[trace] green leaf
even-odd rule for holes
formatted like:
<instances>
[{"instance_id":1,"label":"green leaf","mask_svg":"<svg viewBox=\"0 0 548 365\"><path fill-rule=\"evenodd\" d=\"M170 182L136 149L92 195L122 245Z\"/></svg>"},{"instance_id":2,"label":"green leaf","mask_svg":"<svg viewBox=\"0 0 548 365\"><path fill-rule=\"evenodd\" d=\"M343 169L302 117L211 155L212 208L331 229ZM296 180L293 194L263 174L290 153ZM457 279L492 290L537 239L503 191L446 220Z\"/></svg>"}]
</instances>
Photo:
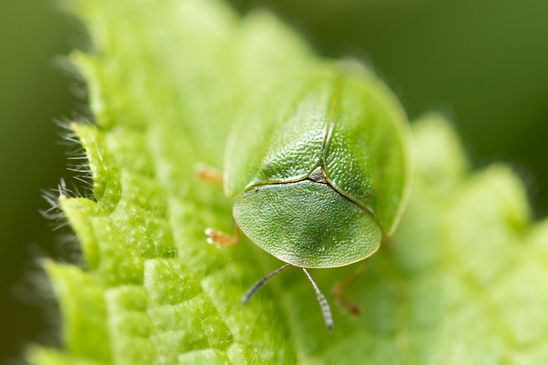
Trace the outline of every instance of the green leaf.
<instances>
[{"instance_id":1,"label":"green leaf","mask_svg":"<svg viewBox=\"0 0 548 365\"><path fill-rule=\"evenodd\" d=\"M414 184L409 207L394 237L370 259L365 271L347 295L362 307L362 315L354 318L333 303L335 327L332 333L325 330L311 287L298 270L285 272L244 307L238 302L249 285L280 264L246 240L234 247L220 249L205 243L204 228L213 227L228 231L232 226L230 204L219 187L201 182L193 176L196 162L221 167L225 141L232 119L254 107L254 97L281 82L291 82L292 70L316 59L304 43L268 13L255 13L241 19L218 1L81 0L72 5L89 27L97 52L90 54L76 54L72 57L89 83L90 105L98 125L76 124L72 125L86 152L94 183L94 199L60 197L61 206L81 242L86 268L49 262L46 267L61 306L64 346L62 350L35 348L28 355L33 364L115 364L280 363L453 364L542 364L548 361L548 222L533 224L523 185L506 166L497 165L472 173L453 130L441 116L429 115L415 123L412 147ZM324 292L355 268L314 270L313 274Z\"/></svg>"}]
</instances>

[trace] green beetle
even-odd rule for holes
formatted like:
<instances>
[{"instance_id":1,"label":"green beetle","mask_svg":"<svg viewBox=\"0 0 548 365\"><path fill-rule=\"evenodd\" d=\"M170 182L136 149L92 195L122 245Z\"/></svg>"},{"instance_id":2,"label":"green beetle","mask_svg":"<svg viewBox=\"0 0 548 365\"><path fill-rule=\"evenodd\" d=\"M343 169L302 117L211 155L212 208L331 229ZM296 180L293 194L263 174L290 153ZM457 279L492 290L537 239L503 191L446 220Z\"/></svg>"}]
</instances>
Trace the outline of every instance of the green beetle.
<instances>
[{"instance_id":1,"label":"green beetle","mask_svg":"<svg viewBox=\"0 0 548 365\"><path fill-rule=\"evenodd\" d=\"M326 301L305 268L334 268L362 261L377 251L383 237L393 232L403 211L409 187L408 177L407 124L404 112L397 100L382 82L366 71L349 63L327 65L306 73L291 85L278 85L276 96L269 97L236 125L231 133L226 149L223 182L226 195L233 199L233 219L240 229L254 244L287 264L257 282L243 298L244 304L255 291L274 275L290 266L301 267L315 289L328 329L332 326L331 314ZM206 232L210 242L233 243L225 236L208 228Z\"/></svg>"}]
</instances>

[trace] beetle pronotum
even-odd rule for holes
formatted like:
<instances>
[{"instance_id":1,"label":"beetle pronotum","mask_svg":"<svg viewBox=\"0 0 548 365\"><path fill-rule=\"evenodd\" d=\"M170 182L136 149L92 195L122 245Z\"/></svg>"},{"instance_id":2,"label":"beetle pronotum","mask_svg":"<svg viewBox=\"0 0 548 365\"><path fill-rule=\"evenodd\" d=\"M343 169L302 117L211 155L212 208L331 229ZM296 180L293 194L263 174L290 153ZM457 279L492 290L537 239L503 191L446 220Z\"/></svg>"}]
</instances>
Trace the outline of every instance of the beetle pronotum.
<instances>
[{"instance_id":1,"label":"beetle pronotum","mask_svg":"<svg viewBox=\"0 0 548 365\"><path fill-rule=\"evenodd\" d=\"M334 268L362 261L376 252L383 237L393 233L404 207L409 186L406 143L407 127L405 115L396 99L381 81L364 71L344 63L322 67L289 85L282 85L278 97L267 98L262 106L251 112L233 128L226 148L223 182L226 195L233 199L233 218L239 228L252 242L286 264L259 280L241 300L246 303L253 293L273 276L291 266L300 267L312 285L319 300L327 327L332 325L331 313L327 302L306 268ZM235 243L230 237L209 228L206 232L211 243Z\"/></svg>"}]
</instances>

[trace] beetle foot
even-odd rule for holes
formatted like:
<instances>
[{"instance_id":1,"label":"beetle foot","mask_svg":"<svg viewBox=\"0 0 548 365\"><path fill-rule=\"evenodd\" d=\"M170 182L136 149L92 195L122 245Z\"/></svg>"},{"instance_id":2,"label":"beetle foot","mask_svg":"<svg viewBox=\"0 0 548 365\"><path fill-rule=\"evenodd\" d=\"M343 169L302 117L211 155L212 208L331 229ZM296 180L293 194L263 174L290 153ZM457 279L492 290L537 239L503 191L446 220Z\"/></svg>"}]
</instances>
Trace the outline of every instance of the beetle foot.
<instances>
[{"instance_id":1,"label":"beetle foot","mask_svg":"<svg viewBox=\"0 0 548 365\"><path fill-rule=\"evenodd\" d=\"M345 292L354 282L361 274L365 268L367 264L367 259L363 259L357 266L353 272L342 280L338 282L333 286L332 291L333 295L337 301L346 311L352 315L356 316L360 315L360 307L349 300L344 296Z\"/></svg>"},{"instance_id":2,"label":"beetle foot","mask_svg":"<svg viewBox=\"0 0 548 365\"><path fill-rule=\"evenodd\" d=\"M343 282L338 282L332 289L332 293L336 300L342 308L350 314L354 316L359 316L361 311L359 306L346 298L344 295L345 286L341 284L346 284Z\"/></svg>"},{"instance_id":3,"label":"beetle foot","mask_svg":"<svg viewBox=\"0 0 548 365\"><path fill-rule=\"evenodd\" d=\"M219 246L226 246L233 245L239 242L239 235L229 235L220 231L216 230L212 228L206 228L205 233L208 244L215 244Z\"/></svg>"},{"instance_id":4,"label":"beetle foot","mask_svg":"<svg viewBox=\"0 0 548 365\"><path fill-rule=\"evenodd\" d=\"M195 167L195 176L200 180L213 184L223 184L223 175L221 171L215 168L202 164L198 163Z\"/></svg>"}]
</instances>

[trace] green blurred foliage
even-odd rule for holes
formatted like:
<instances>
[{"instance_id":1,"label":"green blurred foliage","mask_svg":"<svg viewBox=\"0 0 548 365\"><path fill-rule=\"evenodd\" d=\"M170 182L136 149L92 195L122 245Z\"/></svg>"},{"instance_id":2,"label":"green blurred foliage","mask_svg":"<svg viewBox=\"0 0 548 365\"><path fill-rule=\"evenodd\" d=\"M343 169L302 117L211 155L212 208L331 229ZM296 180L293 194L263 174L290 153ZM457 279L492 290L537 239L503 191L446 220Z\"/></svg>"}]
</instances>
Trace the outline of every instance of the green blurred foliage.
<instances>
[{"instance_id":1,"label":"green blurred foliage","mask_svg":"<svg viewBox=\"0 0 548 365\"><path fill-rule=\"evenodd\" d=\"M303 1L278 0L250 2L234 0L239 7L246 8L260 4L272 7L306 36L322 54L333 56L352 55L367 60L399 95L412 118L429 109L440 110L452 116L473 161L481 166L495 160L508 161L525 178L536 212L544 215L548 210L548 165L544 162L548 151L548 62L547 23L548 2L542 0L502 1L371 0ZM24 341L37 340L46 320L37 309L38 301L28 294L15 295L26 290L24 282L36 268L30 258L40 252L57 255L62 248L54 244L58 236L38 213L38 208L46 208L39 190L54 187L61 177L70 175L65 169L64 147L59 145L59 129L53 122L54 118L64 119L82 112L83 108L71 87L74 81L70 75L55 64L55 57L67 53L72 46L82 44L84 38L73 21L56 11L52 0L21 0L0 2L0 157L3 170L0 189L3 207L0 211L0 323L11 331L0 342L0 356L13 356ZM39 339L43 342L51 341L47 336Z\"/></svg>"},{"instance_id":2,"label":"green blurred foliage","mask_svg":"<svg viewBox=\"0 0 548 365\"><path fill-rule=\"evenodd\" d=\"M42 197L42 190L56 186L61 177L69 175L66 170L65 147L60 145L59 130L53 119L61 119L81 108L70 88L74 81L58 64L55 57L67 53L71 48L71 41L84 38L75 36L74 30L79 28L64 15L56 11L52 1L36 0L0 1L0 165L2 169L0 184L0 200L2 204L0 212L0 321L2 328L0 335L0 364L3 358L15 355L27 340L40 338L42 342L52 343L53 337L50 332L40 330L53 318L40 309L40 302L35 292L43 283L35 282L39 267L32 258L44 254L56 256L65 247L54 241L57 237L52 231L52 225L39 214L39 209L46 209L47 205Z\"/></svg>"}]
</instances>

